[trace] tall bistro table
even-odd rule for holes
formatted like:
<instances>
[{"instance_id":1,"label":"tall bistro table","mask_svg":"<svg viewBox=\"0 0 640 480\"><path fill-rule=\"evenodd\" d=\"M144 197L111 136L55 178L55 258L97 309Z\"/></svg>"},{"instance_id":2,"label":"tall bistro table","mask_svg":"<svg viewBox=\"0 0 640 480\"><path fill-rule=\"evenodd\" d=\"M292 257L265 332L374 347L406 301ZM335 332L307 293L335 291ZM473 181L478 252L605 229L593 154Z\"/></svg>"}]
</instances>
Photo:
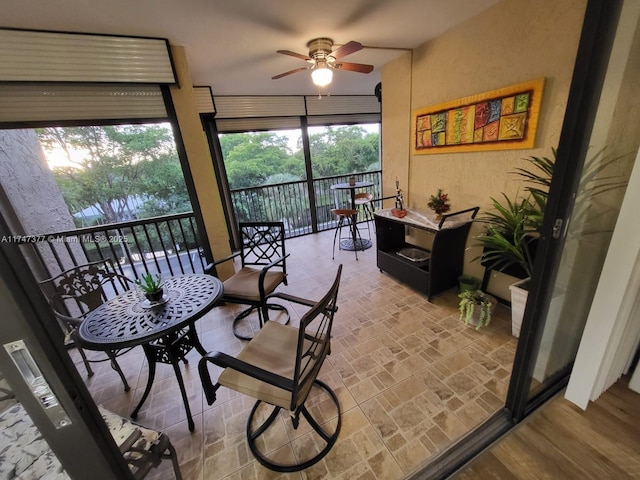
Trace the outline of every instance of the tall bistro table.
<instances>
[{"instance_id":1,"label":"tall bistro table","mask_svg":"<svg viewBox=\"0 0 640 480\"><path fill-rule=\"evenodd\" d=\"M185 356L193 347L202 355L207 353L199 341L194 322L216 306L223 294L223 286L221 281L213 276L201 274L190 274L167 278L163 283L164 295L162 301L151 305L137 287L109 300L88 314L78 330L79 345L96 350L107 350L122 349L141 345L148 361L149 370L146 388L138 404L130 416L135 419L150 391L155 377L156 363L172 364L179 385L187 416L189 430L194 431L194 424L179 364L180 359L187 363Z\"/></svg>"},{"instance_id":2,"label":"tall bistro table","mask_svg":"<svg viewBox=\"0 0 640 480\"><path fill-rule=\"evenodd\" d=\"M356 190L360 188L372 187L374 183L370 181L357 181L352 186L349 182L333 184L330 188L334 191L334 197L337 209L339 207L338 200L337 191L342 190L350 190L351 209L356 210L355 198ZM339 243L343 250L366 250L372 246L371 240L358 238L356 230L357 228L357 213L353 217L352 239L343 240Z\"/></svg>"}]
</instances>

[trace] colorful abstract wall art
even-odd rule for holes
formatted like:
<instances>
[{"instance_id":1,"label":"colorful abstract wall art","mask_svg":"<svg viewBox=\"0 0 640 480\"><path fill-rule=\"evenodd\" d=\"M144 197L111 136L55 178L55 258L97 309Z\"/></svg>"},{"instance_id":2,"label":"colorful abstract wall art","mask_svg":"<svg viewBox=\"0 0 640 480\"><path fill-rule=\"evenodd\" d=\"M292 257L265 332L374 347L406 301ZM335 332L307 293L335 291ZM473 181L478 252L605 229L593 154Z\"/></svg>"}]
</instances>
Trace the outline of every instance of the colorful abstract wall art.
<instances>
[{"instance_id":1,"label":"colorful abstract wall art","mask_svg":"<svg viewBox=\"0 0 640 480\"><path fill-rule=\"evenodd\" d=\"M415 111L413 117L413 154L430 154L450 152L533 148L544 82L544 77L535 80L463 98Z\"/></svg>"}]
</instances>

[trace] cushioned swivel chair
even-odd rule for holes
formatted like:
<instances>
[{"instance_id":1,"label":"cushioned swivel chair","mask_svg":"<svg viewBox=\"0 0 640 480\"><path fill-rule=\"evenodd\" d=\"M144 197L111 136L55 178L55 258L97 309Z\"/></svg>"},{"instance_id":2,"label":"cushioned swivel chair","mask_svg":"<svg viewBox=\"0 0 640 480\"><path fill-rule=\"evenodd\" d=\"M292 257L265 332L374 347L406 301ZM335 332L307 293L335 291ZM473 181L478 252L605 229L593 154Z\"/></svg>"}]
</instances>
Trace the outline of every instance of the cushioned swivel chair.
<instances>
[{"instance_id":1,"label":"cushioned swivel chair","mask_svg":"<svg viewBox=\"0 0 640 480\"><path fill-rule=\"evenodd\" d=\"M229 256L214 262L206 267L205 272L211 274L215 274L215 267L220 264L234 259L239 256L241 260L241 269L228 279L224 281L224 293L221 301L246 305L250 306L235 317L233 324L233 333L238 339L249 340L253 336L242 334L239 325L241 320L248 317L253 311L257 310L260 329L269 318L269 310L278 310L284 312L285 317L284 322L289 323L289 312L281 305L267 303L266 296L270 294L281 284L287 284L286 259L283 222L241 222L239 226L242 244L240 251Z\"/></svg>"},{"instance_id":2,"label":"cushioned swivel chair","mask_svg":"<svg viewBox=\"0 0 640 480\"><path fill-rule=\"evenodd\" d=\"M111 260L107 259L74 267L40 283L41 288L49 300L50 305L56 318L65 333L65 344L70 347L75 345L81 356L89 377L94 375L90 363L107 361L111 361L111 366L119 375L124 385L124 390L129 391L130 387L117 361L116 357L130 350L105 351L107 358L88 357L82 348L78 346L75 340L77 329L88 314L109 299L128 290L133 286L133 282L126 277L117 273Z\"/></svg>"},{"instance_id":3,"label":"cushioned swivel chair","mask_svg":"<svg viewBox=\"0 0 640 480\"><path fill-rule=\"evenodd\" d=\"M216 391L223 386L257 399L247 421L247 438L250 449L261 464L275 471L290 472L302 470L318 462L329 452L337 439L341 425L341 408L335 393L317 377L325 358L330 352L331 332L342 268L341 264L331 288L319 302L315 302L280 293L273 296L310 307L301 319L299 328L268 321L264 326L236 357L219 352L206 354L199 362L199 371L208 405L216 400ZM302 453L311 456L293 464L282 464L268 458L259 448L264 444L261 438L273 423L281 421L279 413L282 408L288 411L294 428L298 429L301 413L316 435L310 440L314 446L307 449ZM318 395L322 396L323 415L333 420L321 425L311 414L305 403L313 390L314 401ZM208 371L208 362L224 368L214 387ZM260 411L263 403L274 407L270 415ZM336 408L337 416L326 415L329 408ZM254 429L254 421L263 420L267 416L266 420ZM326 425L332 423L336 424L333 430Z\"/></svg>"}]
</instances>

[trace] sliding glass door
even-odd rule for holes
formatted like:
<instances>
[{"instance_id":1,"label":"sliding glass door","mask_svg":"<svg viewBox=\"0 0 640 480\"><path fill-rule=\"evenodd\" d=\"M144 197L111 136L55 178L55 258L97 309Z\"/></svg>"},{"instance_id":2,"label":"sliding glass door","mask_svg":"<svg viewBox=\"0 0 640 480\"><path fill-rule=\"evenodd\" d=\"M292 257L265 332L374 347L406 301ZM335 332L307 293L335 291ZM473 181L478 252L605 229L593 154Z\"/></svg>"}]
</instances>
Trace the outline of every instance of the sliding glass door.
<instances>
[{"instance_id":1,"label":"sliding glass door","mask_svg":"<svg viewBox=\"0 0 640 480\"><path fill-rule=\"evenodd\" d=\"M638 28L636 6L620 1L589 1L579 49L545 217L539 262L535 267L510 387L507 405L517 421L565 385L572 368L601 272L640 141L637 119L637 94L632 93L640 82L637 65ZM635 22L624 21L634 14Z\"/></svg>"}]
</instances>

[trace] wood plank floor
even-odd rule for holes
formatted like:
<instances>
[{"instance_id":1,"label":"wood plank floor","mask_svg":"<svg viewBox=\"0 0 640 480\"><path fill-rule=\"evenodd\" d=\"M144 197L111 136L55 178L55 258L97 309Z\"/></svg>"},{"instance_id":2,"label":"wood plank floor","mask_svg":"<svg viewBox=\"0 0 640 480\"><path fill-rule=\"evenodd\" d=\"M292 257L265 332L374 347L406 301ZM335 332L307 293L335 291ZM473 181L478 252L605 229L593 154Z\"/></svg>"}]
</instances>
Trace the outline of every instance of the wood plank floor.
<instances>
[{"instance_id":1,"label":"wood plank floor","mask_svg":"<svg viewBox=\"0 0 640 480\"><path fill-rule=\"evenodd\" d=\"M465 469L451 477L456 480L500 479L511 480L529 479L534 480L547 479L560 480L565 479L596 480L613 479L617 480L640 479L640 395L627 388L627 380L621 379L584 411L567 401L561 393L524 421L511 432L470 463Z\"/></svg>"}]
</instances>

